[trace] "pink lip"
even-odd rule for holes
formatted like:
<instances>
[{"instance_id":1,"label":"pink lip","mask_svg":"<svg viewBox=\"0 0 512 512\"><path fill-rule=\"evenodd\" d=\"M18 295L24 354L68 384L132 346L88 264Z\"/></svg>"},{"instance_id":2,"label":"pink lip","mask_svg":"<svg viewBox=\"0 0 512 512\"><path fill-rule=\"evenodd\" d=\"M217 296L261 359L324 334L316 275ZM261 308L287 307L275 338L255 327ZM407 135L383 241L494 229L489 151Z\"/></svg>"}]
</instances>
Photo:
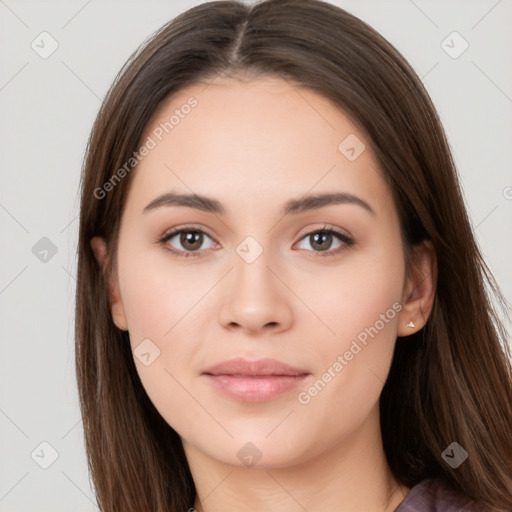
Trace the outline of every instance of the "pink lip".
<instances>
[{"instance_id":1,"label":"pink lip","mask_svg":"<svg viewBox=\"0 0 512 512\"><path fill-rule=\"evenodd\" d=\"M221 363L207 369L203 373L215 388L234 399L247 402L259 402L271 399L299 385L309 373L276 360L267 358L253 361L238 357Z\"/></svg>"}]
</instances>

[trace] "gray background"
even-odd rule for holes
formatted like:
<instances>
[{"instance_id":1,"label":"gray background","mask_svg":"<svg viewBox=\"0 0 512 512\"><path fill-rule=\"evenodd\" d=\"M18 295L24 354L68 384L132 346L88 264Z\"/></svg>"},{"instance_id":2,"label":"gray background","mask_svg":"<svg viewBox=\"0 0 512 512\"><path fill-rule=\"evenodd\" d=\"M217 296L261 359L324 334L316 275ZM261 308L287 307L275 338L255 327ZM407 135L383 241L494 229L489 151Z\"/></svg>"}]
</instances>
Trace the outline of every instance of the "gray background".
<instances>
[{"instance_id":1,"label":"gray background","mask_svg":"<svg viewBox=\"0 0 512 512\"><path fill-rule=\"evenodd\" d=\"M0 0L0 43L2 63L0 81L0 118L2 131L0 217L2 247L0 273L1 342L0 353L0 511L97 511L88 477L74 372L73 315L76 267L75 249L78 225L78 181L86 140L102 99L118 70L140 43L171 18L199 1L67 1L55 2ZM460 174L470 215L482 251L508 299L512 303L511 246L512 203L512 98L512 4L511 0L449 1L350 1L332 1L368 22L401 51L423 80L442 118ZM46 30L58 44L58 49L45 60L31 47L32 41L42 46L39 35ZM457 30L470 46L459 58L452 58L444 49L450 44L452 53L460 50L463 41L447 37ZM57 458L46 470L40 466L52 462L52 451L41 442L46 441L56 450ZM57 253L41 253L48 245L47 236Z\"/></svg>"}]
</instances>

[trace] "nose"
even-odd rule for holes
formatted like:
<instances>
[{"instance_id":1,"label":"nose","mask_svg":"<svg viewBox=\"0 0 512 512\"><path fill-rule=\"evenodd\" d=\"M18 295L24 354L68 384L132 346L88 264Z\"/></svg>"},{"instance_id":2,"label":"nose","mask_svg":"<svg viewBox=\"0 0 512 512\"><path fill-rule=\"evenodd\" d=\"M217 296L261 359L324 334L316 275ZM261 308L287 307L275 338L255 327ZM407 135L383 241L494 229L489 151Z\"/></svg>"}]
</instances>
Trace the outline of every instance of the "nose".
<instances>
[{"instance_id":1,"label":"nose","mask_svg":"<svg viewBox=\"0 0 512 512\"><path fill-rule=\"evenodd\" d=\"M293 293L286 287L284 276L280 276L278 271L271 266L267 258L265 250L252 264L235 254L234 261L235 268L230 272L225 281L223 293L223 300L219 312L219 320L222 326L230 330L241 330L248 334L253 334L263 330L274 332L279 332L289 329L293 320L292 308L290 303Z\"/></svg>"}]
</instances>

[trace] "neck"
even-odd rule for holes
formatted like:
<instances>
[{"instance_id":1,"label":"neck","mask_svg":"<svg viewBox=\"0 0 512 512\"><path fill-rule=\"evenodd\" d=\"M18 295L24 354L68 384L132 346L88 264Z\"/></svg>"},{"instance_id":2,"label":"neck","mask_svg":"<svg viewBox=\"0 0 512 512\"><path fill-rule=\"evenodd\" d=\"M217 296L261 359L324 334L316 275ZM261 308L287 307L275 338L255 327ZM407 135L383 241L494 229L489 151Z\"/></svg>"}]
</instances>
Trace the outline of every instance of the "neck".
<instances>
[{"instance_id":1,"label":"neck","mask_svg":"<svg viewBox=\"0 0 512 512\"><path fill-rule=\"evenodd\" d=\"M390 472L382 444L377 406L358 429L335 446L331 446L318 455L293 466L275 466L247 468L228 464L215 460L183 440L184 447L196 488L194 508L197 512L268 512L270 503L272 509L287 512L322 510L335 510L339 512L393 512L410 489L399 484Z\"/></svg>"}]
</instances>

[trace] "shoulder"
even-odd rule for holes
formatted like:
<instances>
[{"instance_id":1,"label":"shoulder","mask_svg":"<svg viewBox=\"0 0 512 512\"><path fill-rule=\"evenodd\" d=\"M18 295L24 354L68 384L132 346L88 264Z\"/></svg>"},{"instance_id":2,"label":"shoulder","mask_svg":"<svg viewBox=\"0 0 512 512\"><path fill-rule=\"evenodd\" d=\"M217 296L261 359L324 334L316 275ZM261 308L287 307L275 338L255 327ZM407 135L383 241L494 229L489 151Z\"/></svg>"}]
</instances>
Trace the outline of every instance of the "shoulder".
<instances>
[{"instance_id":1,"label":"shoulder","mask_svg":"<svg viewBox=\"0 0 512 512\"><path fill-rule=\"evenodd\" d=\"M440 479L429 478L422 481L413 487L395 510L394 512L484 512L484 509L469 497L452 488Z\"/></svg>"}]
</instances>

